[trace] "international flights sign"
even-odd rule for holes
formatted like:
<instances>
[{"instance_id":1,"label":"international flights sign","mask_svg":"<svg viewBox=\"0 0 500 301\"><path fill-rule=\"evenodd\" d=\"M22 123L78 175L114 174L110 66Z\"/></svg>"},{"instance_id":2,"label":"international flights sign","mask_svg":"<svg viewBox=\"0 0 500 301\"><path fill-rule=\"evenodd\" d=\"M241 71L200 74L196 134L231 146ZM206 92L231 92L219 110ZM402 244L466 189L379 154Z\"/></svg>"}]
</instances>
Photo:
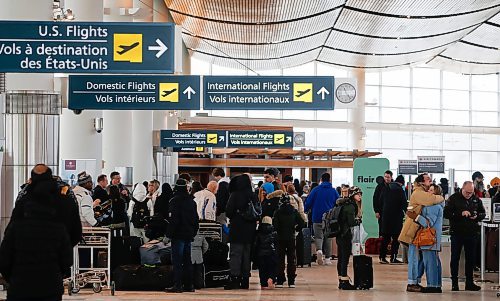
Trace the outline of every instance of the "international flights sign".
<instances>
[{"instance_id":1,"label":"international flights sign","mask_svg":"<svg viewBox=\"0 0 500 301\"><path fill-rule=\"evenodd\" d=\"M208 110L235 110L239 109L252 110L334 110L334 97L333 93L334 85L334 78L325 76L306 77L294 76L203 76L203 83L204 90L203 99L203 109Z\"/></svg>"},{"instance_id":2,"label":"international flights sign","mask_svg":"<svg viewBox=\"0 0 500 301\"><path fill-rule=\"evenodd\" d=\"M31 21L0 21L0 72L59 73L174 73L174 45L175 27L173 23L123 23L53 22Z\"/></svg>"}]
</instances>

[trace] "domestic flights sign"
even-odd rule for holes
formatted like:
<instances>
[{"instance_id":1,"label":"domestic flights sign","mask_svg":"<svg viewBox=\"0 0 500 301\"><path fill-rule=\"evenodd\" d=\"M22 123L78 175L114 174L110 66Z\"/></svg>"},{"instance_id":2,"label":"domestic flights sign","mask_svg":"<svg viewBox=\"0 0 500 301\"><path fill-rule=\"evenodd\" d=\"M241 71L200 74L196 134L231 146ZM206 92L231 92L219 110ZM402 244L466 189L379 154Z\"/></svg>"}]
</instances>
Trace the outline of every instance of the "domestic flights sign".
<instances>
[{"instance_id":1,"label":"domestic flights sign","mask_svg":"<svg viewBox=\"0 0 500 301\"><path fill-rule=\"evenodd\" d=\"M204 97L203 109L207 110L233 110L237 109L254 110L334 110L334 97L333 93L334 85L334 78L325 76L306 77L294 76L203 76Z\"/></svg>"},{"instance_id":2,"label":"domestic flights sign","mask_svg":"<svg viewBox=\"0 0 500 301\"><path fill-rule=\"evenodd\" d=\"M196 147L219 147L221 148L226 147L226 131L221 131L213 130L215 131L195 130L161 130L160 133L161 137L160 144L161 147Z\"/></svg>"},{"instance_id":3,"label":"domestic flights sign","mask_svg":"<svg viewBox=\"0 0 500 301\"><path fill-rule=\"evenodd\" d=\"M228 131L228 147L243 148L293 148L293 132L277 131Z\"/></svg>"},{"instance_id":4,"label":"domestic flights sign","mask_svg":"<svg viewBox=\"0 0 500 301\"><path fill-rule=\"evenodd\" d=\"M101 76L79 75L69 75L68 108L74 110L83 110L87 109L102 110L199 110L200 106L200 78L197 76L185 76L137 75L105 75Z\"/></svg>"},{"instance_id":5,"label":"domestic flights sign","mask_svg":"<svg viewBox=\"0 0 500 301\"><path fill-rule=\"evenodd\" d=\"M0 72L61 73L174 73L174 51L175 25L171 23L119 23L103 22L99 23L79 22L8 21L7 21L0 21Z\"/></svg>"}]
</instances>

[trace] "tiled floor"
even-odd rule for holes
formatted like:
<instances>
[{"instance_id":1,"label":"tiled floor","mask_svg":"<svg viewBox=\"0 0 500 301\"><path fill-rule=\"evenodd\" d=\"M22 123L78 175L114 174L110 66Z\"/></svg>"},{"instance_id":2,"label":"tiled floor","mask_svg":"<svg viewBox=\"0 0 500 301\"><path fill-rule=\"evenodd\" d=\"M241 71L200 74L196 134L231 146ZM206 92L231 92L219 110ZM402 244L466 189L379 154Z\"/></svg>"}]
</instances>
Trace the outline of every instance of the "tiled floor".
<instances>
[{"instance_id":1,"label":"tiled floor","mask_svg":"<svg viewBox=\"0 0 500 301\"><path fill-rule=\"evenodd\" d=\"M451 282L444 280L444 294L427 295L414 293L406 293L406 265L380 265L374 261L375 281L374 289L367 291L340 291L336 288L338 284L336 266L319 266L315 265L311 268L304 268L298 269L297 287L293 289L287 288L261 291L258 284L258 273L254 270L251 282L251 288L247 291L240 290L228 291L221 289L208 289L200 290L195 293L171 294L160 292L117 292L115 297L111 297L108 291L104 291L100 294L93 294L89 291L72 296L64 296L64 300L191 300L201 300L205 301L218 300L230 301L237 300L283 301L288 300L313 301L319 300L324 301L336 300L341 301L422 301L438 300L451 301L463 301L468 300L475 301L496 300L496 291L492 290L493 283L482 284L483 290L479 292L450 292ZM487 278L497 279L497 274L487 274ZM0 298L5 296L0 291ZM464 285L460 283L462 290Z\"/></svg>"}]
</instances>

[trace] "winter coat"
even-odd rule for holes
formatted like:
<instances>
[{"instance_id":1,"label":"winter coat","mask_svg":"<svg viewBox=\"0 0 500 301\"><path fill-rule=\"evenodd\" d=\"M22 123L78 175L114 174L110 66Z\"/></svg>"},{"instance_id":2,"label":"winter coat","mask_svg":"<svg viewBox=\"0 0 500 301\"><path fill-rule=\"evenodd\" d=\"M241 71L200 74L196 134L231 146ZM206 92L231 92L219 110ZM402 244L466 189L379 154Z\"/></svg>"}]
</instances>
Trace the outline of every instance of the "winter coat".
<instances>
[{"instance_id":1,"label":"winter coat","mask_svg":"<svg viewBox=\"0 0 500 301\"><path fill-rule=\"evenodd\" d=\"M423 187L415 186L415 187L410 199L409 205L414 207L413 211L420 213L421 207L417 206L430 206L441 203L445 199L439 195L434 195L429 193L425 191ZM418 224L414 222L414 220L406 216L401 232L398 239L401 243L408 244L412 244L416 233L419 228Z\"/></svg>"},{"instance_id":2,"label":"winter coat","mask_svg":"<svg viewBox=\"0 0 500 301\"><path fill-rule=\"evenodd\" d=\"M228 177L224 177L218 181L218 187L216 195L216 200L217 210L216 214L217 216L221 214L226 212L227 203L229 199L230 194L229 189L229 183L230 181Z\"/></svg>"},{"instance_id":3,"label":"winter coat","mask_svg":"<svg viewBox=\"0 0 500 301\"><path fill-rule=\"evenodd\" d=\"M110 197L105 189L103 188L99 185L97 185L93 190L92 195L92 199L95 200L99 199L101 204L105 203L106 201L110 199Z\"/></svg>"},{"instance_id":4,"label":"winter coat","mask_svg":"<svg viewBox=\"0 0 500 301\"><path fill-rule=\"evenodd\" d=\"M168 186L164 188L162 187L162 192L158 198L157 199L154 205L154 210L155 214L163 218L167 219L169 215L168 209L170 200L173 196L173 192L171 188Z\"/></svg>"},{"instance_id":5,"label":"winter coat","mask_svg":"<svg viewBox=\"0 0 500 301\"><path fill-rule=\"evenodd\" d=\"M261 257L266 256L266 257L271 256L276 256L277 252L276 247L276 233L274 229L273 225L269 224L261 223L258 230L257 230L255 242L255 248L257 256Z\"/></svg>"},{"instance_id":6,"label":"winter coat","mask_svg":"<svg viewBox=\"0 0 500 301\"><path fill-rule=\"evenodd\" d=\"M425 206L419 216L417 216L416 222L418 222L422 228L426 228L430 227L436 229L436 243L431 246L421 246L420 249L424 250L428 250L441 251L441 243L443 220L443 211L444 201L442 203L430 206ZM429 224L426 223L429 222Z\"/></svg>"},{"instance_id":7,"label":"winter coat","mask_svg":"<svg viewBox=\"0 0 500 301\"><path fill-rule=\"evenodd\" d=\"M449 219L450 223L450 235L473 236L479 234L480 230L479 222L485 218L485 209L480 199L473 195L469 200L465 199L460 189L460 191L450 196L444 210L444 217ZM472 219L462 216L462 211L469 211L473 215L477 215L477 219Z\"/></svg>"},{"instance_id":8,"label":"winter coat","mask_svg":"<svg viewBox=\"0 0 500 301\"><path fill-rule=\"evenodd\" d=\"M323 214L334 207L337 199L339 198L338 192L332 186L331 182L323 182L312 190L307 198L305 205L305 211L312 210L312 223L321 223Z\"/></svg>"},{"instance_id":9,"label":"winter coat","mask_svg":"<svg viewBox=\"0 0 500 301\"><path fill-rule=\"evenodd\" d=\"M273 192L269 194L268 194L262 202L262 217L266 216L273 217L276 211L279 207L281 198L285 194L283 190L277 190Z\"/></svg>"},{"instance_id":10,"label":"winter coat","mask_svg":"<svg viewBox=\"0 0 500 301\"><path fill-rule=\"evenodd\" d=\"M194 194L194 201L196 202L198 215L201 220L207 220L216 221L216 197L213 193L206 189L203 190L199 191Z\"/></svg>"},{"instance_id":11,"label":"winter coat","mask_svg":"<svg viewBox=\"0 0 500 301\"><path fill-rule=\"evenodd\" d=\"M304 211L304 204L302 198L297 195L298 194L294 194L290 196L292 197L290 201L291 205L297 210L304 221L306 224L308 220L307 217L307 216Z\"/></svg>"},{"instance_id":12,"label":"winter coat","mask_svg":"<svg viewBox=\"0 0 500 301\"><path fill-rule=\"evenodd\" d=\"M45 186L50 185L55 187L54 196L56 200L55 208L56 212L57 220L63 223L69 235L72 246L76 246L81 240L82 236L82 227L79 215L79 207L75 196L72 189L64 182L59 178L54 178L51 180L42 182L36 185L43 185ZM24 218L26 204L29 202L33 194L34 184L29 184L24 186L18 195L8 227L14 222Z\"/></svg>"},{"instance_id":13,"label":"winter coat","mask_svg":"<svg viewBox=\"0 0 500 301\"><path fill-rule=\"evenodd\" d=\"M0 271L9 284L7 295L11 299L24 300L37 298L46 300L60 299L64 292L63 281L64 276L69 276L70 267L73 263L73 251L69 235L63 223L58 220L54 204L46 205L36 201L26 203L23 219L17 219L11 223L5 233L0 249Z\"/></svg>"},{"instance_id":14,"label":"winter coat","mask_svg":"<svg viewBox=\"0 0 500 301\"><path fill-rule=\"evenodd\" d=\"M128 212L127 213L129 217L129 219L131 219L133 214L135 202L141 202L141 203L146 201L149 212L149 216L153 216L154 214L154 206L152 200L147 198L147 191L145 187L141 183L137 183L139 184L136 184L134 189L132 195L133 196L129 204ZM131 224L133 228L133 224L131 223Z\"/></svg>"},{"instance_id":15,"label":"winter coat","mask_svg":"<svg viewBox=\"0 0 500 301\"><path fill-rule=\"evenodd\" d=\"M255 204L257 204L258 200L253 190L248 188L249 184L241 183L238 176L231 180L230 186L231 190L230 196L228 200L225 212L230 221L229 230L229 242L244 244L253 244L256 231L256 222L250 221L243 218L239 212L244 212L248 207L249 201L251 201Z\"/></svg>"},{"instance_id":16,"label":"winter coat","mask_svg":"<svg viewBox=\"0 0 500 301\"><path fill-rule=\"evenodd\" d=\"M382 212L382 203L381 194L386 185L383 181L383 177L379 177L381 178L381 183L377 182L378 184L375 189L373 196L373 208L375 213L379 213L381 216Z\"/></svg>"},{"instance_id":17,"label":"winter coat","mask_svg":"<svg viewBox=\"0 0 500 301\"><path fill-rule=\"evenodd\" d=\"M186 192L176 191L169 205L169 219L168 217L169 224L167 228L167 237L174 239L187 240L192 241L197 234L199 229L199 225L196 204L190 195Z\"/></svg>"},{"instance_id":18,"label":"winter coat","mask_svg":"<svg viewBox=\"0 0 500 301\"><path fill-rule=\"evenodd\" d=\"M90 227L97 226L97 221L94 216L93 205L93 200L90 191L80 186L76 186L73 190L77 199L79 205L80 219L82 227Z\"/></svg>"},{"instance_id":19,"label":"winter coat","mask_svg":"<svg viewBox=\"0 0 500 301\"><path fill-rule=\"evenodd\" d=\"M191 258L192 264L203 264L203 254L206 253L209 247L208 243L204 236L198 233L194 238L193 242L191 244Z\"/></svg>"},{"instance_id":20,"label":"winter coat","mask_svg":"<svg viewBox=\"0 0 500 301\"><path fill-rule=\"evenodd\" d=\"M407 208L407 202L405 194L400 183L392 182L381 192L382 206L382 234L391 235L399 235L402 229L404 215Z\"/></svg>"},{"instance_id":21,"label":"winter coat","mask_svg":"<svg viewBox=\"0 0 500 301\"><path fill-rule=\"evenodd\" d=\"M276 230L278 239L280 241L290 241L295 239L295 232L300 230L300 229L304 228L305 224L302 218L299 213L292 205L288 203L283 203L280 207L275 213L273 219L273 225Z\"/></svg>"},{"instance_id":22,"label":"winter coat","mask_svg":"<svg viewBox=\"0 0 500 301\"><path fill-rule=\"evenodd\" d=\"M351 228L355 226L359 225L359 219L356 218L358 210L356 203L352 200L348 198L341 198L337 200L336 206L342 206L339 217L339 221L340 231L339 237L344 238L352 238Z\"/></svg>"}]
</instances>

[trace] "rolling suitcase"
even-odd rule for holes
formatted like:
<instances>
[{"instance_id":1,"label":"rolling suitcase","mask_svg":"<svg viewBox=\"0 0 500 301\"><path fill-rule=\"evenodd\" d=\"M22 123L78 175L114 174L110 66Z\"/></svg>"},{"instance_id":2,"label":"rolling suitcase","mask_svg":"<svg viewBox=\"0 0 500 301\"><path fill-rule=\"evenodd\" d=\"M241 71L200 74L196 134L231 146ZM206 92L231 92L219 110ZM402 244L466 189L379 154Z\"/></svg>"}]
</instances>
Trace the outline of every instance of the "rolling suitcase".
<instances>
[{"instance_id":1,"label":"rolling suitcase","mask_svg":"<svg viewBox=\"0 0 500 301\"><path fill-rule=\"evenodd\" d=\"M312 241L311 228L303 228L298 234L296 238L296 248L297 262L297 266L303 267L307 266L311 267L312 257L311 245Z\"/></svg>"},{"instance_id":2,"label":"rolling suitcase","mask_svg":"<svg viewBox=\"0 0 500 301\"><path fill-rule=\"evenodd\" d=\"M204 270L205 274L204 276L205 288L211 288L224 287L229 280L230 276L230 270L228 262L218 265L212 265L204 264Z\"/></svg>"},{"instance_id":3,"label":"rolling suitcase","mask_svg":"<svg viewBox=\"0 0 500 301\"><path fill-rule=\"evenodd\" d=\"M365 255L353 256L354 281L354 285L357 289L366 290L373 288L373 273L372 258Z\"/></svg>"}]
</instances>

